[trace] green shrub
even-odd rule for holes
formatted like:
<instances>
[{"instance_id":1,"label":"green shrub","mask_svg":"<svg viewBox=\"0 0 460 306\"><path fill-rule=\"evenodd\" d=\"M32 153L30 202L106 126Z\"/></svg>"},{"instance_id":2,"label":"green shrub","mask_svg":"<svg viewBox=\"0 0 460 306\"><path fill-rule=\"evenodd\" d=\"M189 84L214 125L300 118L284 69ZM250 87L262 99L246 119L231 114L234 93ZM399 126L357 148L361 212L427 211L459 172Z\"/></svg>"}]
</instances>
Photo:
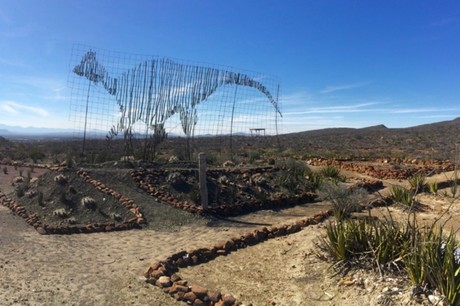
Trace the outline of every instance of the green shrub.
<instances>
[{"instance_id":1,"label":"green shrub","mask_svg":"<svg viewBox=\"0 0 460 306\"><path fill-rule=\"evenodd\" d=\"M361 211L363 205L367 204L368 200L368 193L363 189L348 189L342 186L329 183L330 184L323 184L318 190L319 199L332 203L333 207L334 215L337 220L341 221L351 216L351 213Z\"/></svg>"}]
</instances>

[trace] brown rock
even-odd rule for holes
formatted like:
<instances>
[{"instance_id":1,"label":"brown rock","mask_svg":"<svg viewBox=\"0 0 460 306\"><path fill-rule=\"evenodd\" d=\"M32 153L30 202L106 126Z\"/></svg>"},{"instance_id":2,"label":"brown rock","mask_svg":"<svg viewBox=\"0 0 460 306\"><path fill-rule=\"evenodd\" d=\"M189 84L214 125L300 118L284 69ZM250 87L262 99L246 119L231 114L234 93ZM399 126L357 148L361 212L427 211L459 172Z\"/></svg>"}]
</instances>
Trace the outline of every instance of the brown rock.
<instances>
[{"instance_id":1,"label":"brown rock","mask_svg":"<svg viewBox=\"0 0 460 306\"><path fill-rule=\"evenodd\" d=\"M193 303L196 299L197 298L195 294L193 292L189 291L190 292L185 293L183 297L183 300Z\"/></svg>"},{"instance_id":2,"label":"brown rock","mask_svg":"<svg viewBox=\"0 0 460 306\"><path fill-rule=\"evenodd\" d=\"M162 276L164 276L164 275L163 271L159 270L153 270L150 274L151 277L157 279L158 279Z\"/></svg>"},{"instance_id":3,"label":"brown rock","mask_svg":"<svg viewBox=\"0 0 460 306\"><path fill-rule=\"evenodd\" d=\"M170 277L166 276L161 276L160 278L159 276L158 282L162 288L169 287L171 286L171 282Z\"/></svg>"},{"instance_id":4,"label":"brown rock","mask_svg":"<svg viewBox=\"0 0 460 306\"><path fill-rule=\"evenodd\" d=\"M225 294L225 296L224 294L222 298L223 304L225 306L231 306L236 303L236 299L231 295L229 294Z\"/></svg>"},{"instance_id":5,"label":"brown rock","mask_svg":"<svg viewBox=\"0 0 460 306\"><path fill-rule=\"evenodd\" d=\"M47 234L46 230L42 227L37 227L36 230L38 233L42 235Z\"/></svg>"},{"instance_id":6,"label":"brown rock","mask_svg":"<svg viewBox=\"0 0 460 306\"><path fill-rule=\"evenodd\" d=\"M169 293L172 294L174 294L178 292L187 293L189 290L190 289L186 286L175 284L173 284L171 288Z\"/></svg>"},{"instance_id":7,"label":"brown rock","mask_svg":"<svg viewBox=\"0 0 460 306\"><path fill-rule=\"evenodd\" d=\"M220 300L221 296L221 292L217 291L208 291L207 295L208 295L209 300L213 302L218 302Z\"/></svg>"},{"instance_id":8,"label":"brown rock","mask_svg":"<svg viewBox=\"0 0 460 306\"><path fill-rule=\"evenodd\" d=\"M191 286L191 290L198 298L202 298L207 295L208 290L205 288L198 285L193 285Z\"/></svg>"},{"instance_id":9,"label":"brown rock","mask_svg":"<svg viewBox=\"0 0 460 306\"><path fill-rule=\"evenodd\" d=\"M205 302L198 298L196 299L195 300L192 305L195 306L205 306L206 304Z\"/></svg>"},{"instance_id":10,"label":"brown rock","mask_svg":"<svg viewBox=\"0 0 460 306\"><path fill-rule=\"evenodd\" d=\"M176 282L177 284L183 286L187 286L188 283L187 280L180 280Z\"/></svg>"},{"instance_id":11,"label":"brown rock","mask_svg":"<svg viewBox=\"0 0 460 306\"><path fill-rule=\"evenodd\" d=\"M171 276L171 282L175 283L181 280L181 277L175 273L172 275Z\"/></svg>"}]
</instances>

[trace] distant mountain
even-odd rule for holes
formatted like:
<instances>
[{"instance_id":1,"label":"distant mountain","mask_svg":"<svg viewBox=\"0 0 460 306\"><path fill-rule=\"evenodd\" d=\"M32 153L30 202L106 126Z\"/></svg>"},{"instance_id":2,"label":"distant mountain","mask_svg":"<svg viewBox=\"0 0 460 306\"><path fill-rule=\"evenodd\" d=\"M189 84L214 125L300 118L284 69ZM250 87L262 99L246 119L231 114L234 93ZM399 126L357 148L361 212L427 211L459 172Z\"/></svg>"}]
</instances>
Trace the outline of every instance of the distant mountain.
<instances>
[{"instance_id":1,"label":"distant mountain","mask_svg":"<svg viewBox=\"0 0 460 306\"><path fill-rule=\"evenodd\" d=\"M0 124L0 136L27 135L33 136L34 135L48 135L65 134L69 134L77 132L73 129L44 128L30 127L11 126L3 124Z\"/></svg>"}]
</instances>

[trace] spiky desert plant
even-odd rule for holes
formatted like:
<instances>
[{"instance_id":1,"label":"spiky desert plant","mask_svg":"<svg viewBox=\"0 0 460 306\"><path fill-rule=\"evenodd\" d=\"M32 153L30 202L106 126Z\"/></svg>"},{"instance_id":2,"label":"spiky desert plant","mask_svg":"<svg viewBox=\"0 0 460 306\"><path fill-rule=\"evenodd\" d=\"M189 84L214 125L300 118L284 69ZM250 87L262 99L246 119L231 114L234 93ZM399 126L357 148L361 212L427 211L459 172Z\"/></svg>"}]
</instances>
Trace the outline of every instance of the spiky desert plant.
<instances>
[{"instance_id":1,"label":"spiky desert plant","mask_svg":"<svg viewBox=\"0 0 460 306\"><path fill-rule=\"evenodd\" d=\"M60 208L58 209L57 209L53 211L53 215L58 217L61 218L67 218L70 214L71 213L64 208Z\"/></svg>"},{"instance_id":2,"label":"spiky desert plant","mask_svg":"<svg viewBox=\"0 0 460 306\"><path fill-rule=\"evenodd\" d=\"M65 175L61 174L59 174L54 177L54 181L59 184L64 185L67 183L68 179Z\"/></svg>"},{"instance_id":3,"label":"spiky desert plant","mask_svg":"<svg viewBox=\"0 0 460 306\"><path fill-rule=\"evenodd\" d=\"M436 182L431 182L433 183L429 183L428 185L430 193L435 194L437 194L438 190L438 183Z\"/></svg>"},{"instance_id":4,"label":"spiky desert plant","mask_svg":"<svg viewBox=\"0 0 460 306\"><path fill-rule=\"evenodd\" d=\"M330 165L328 165L320 170L319 173L325 178L331 179L334 182L343 182L346 180L345 176L342 175L340 169L334 166Z\"/></svg>"},{"instance_id":5,"label":"spiky desert plant","mask_svg":"<svg viewBox=\"0 0 460 306\"><path fill-rule=\"evenodd\" d=\"M405 206L410 207L414 202L414 193L410 190L402 186L398 185L394 185L391 187L390 194L391 198L397 203L403 204Z\"/></svg>"},{"instance_id":6,"label":"spiky desert plant","mask_svg":"<svg viewBox=\"0 0 460 306\"><path fill-rule=\"evenodd\" d=\"M365 190L361 188L355 189L349 189L343 186L329 183L327 184L323 184L318 190L318 195L321 200L330 202L333 206L334 215L337 220L341 221L351 216L351 213L361 211L362 207L368 202L368 194Z\"/></svg>"},{"instance_id":7,"label":"spiky desert plant","mask_svg":"<svg viewBox=\"0 0 460 306\"><path fill-rule=\"evenodd\" d=\"M95 209L97 205L97 202L92 197L86 196L81 199L81 205L86 208L91 209Z\"/></svg>"},{"instance_id":8,"label":"spiky desert plant","mask_svg":"<svg viewBox=\"0 0 460 306\"><path fill-rule=\"evenodd\" d=\"M422 173L418 173L416 174L415 174L408 179L408 181L411 187L411 191L412 190L416 193L423 192L426 187L426 178L424 174Z\"/></svg>"}]
</instances>

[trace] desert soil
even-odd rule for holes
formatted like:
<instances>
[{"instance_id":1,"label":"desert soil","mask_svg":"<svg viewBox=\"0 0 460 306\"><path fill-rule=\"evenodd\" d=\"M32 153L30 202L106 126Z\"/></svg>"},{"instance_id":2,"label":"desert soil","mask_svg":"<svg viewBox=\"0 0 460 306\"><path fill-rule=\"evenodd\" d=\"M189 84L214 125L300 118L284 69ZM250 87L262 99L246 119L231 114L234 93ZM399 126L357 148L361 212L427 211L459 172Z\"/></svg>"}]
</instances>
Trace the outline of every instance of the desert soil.
<instances>
[{"instance_id":1,"label":"desert soil","mask_svg":"<svg viewBox=\"0 0 460 306\"><path fill-rule=\"evenodd\" d=\"M175 252L203 247L210 247L219 241L225 240L257 227L286 223L330 208L326 203L316 203L303 205L278 211L263 211L225 220L211 220L189 215L156 202L142 193L137 197L146 197L142 208L145 213L147 205L154 205L148 212L153 219L145 229L118 232L71 235L40 235L20 218L12 214L7 208L0 206L0 305L184 305L163 293L161 289L146 283L143 274L151 262L163 259ZM373 305L389 303L393 300L393 305L416 304L411 298L411 288L403 278L388 276L381 277L375 272L354 271L345 276L335 275L328 262L322 261L316 256L314 243L324 232L324 223L306 228L295 234L270 240L216 259L206 264L180 270L179 274L191 282L232 294L241 301L251 302L256 305ZM452 201L448 197L423 195L421 201L428 206L419 217L428 222L440 214L440 207L448 208ZM460 224L459 203L454 203L449 213L448 225L454 227ZM115 190L125 187L131 190L133 198L137 192L134 186L118 183L117 177L111 180L106 177L107 185ZM405 212L393 206L394 215L404 218ZM383 215L389 212L386 208L378 208L374 213ZM9 183L3 182L0 187L3 191Z\"/></svg>"}]
</instances>

